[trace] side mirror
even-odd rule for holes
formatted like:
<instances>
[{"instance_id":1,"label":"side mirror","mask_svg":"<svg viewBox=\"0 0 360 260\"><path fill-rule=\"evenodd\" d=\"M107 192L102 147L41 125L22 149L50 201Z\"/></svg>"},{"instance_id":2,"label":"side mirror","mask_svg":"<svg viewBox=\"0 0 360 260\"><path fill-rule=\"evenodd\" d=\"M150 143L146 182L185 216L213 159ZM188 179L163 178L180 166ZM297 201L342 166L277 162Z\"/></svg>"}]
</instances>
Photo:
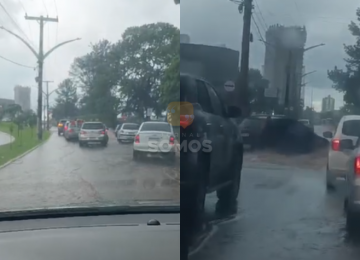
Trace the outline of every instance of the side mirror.
<instances>
[{"instance_id":1,"label":"side mirror","mask_svg":"<svg viewBox=\"0 0 360 260\"><path fill-rule=\"evenodd\" d=\"M240 108L236 106L228 106L227 116L230 118L237 118L242 116L242 112Z\"/></svg>"},{"instance_id":2,"label":"side mirror","mask_svg":"<svg viewBox=\"0 0 360 260\"><path fill-rule=\"evenodd\" d=\"M333 136L332 132L328 131L324 132L323 133L323 137L328 138L333 138Z\"/></svg>"},{"instance_id":3,"label":"side mirror","mask_svg":"<svg viewBox=\"0 0 360 260\"><path fill-rule=\"evenodd\" d=\"M355 148L353 144L353 141L350 139L343 139L345 140L341 140L340 143L340 149L342 150L346 149L349 150L353 150Z\"/></svg>"}]
</instances>

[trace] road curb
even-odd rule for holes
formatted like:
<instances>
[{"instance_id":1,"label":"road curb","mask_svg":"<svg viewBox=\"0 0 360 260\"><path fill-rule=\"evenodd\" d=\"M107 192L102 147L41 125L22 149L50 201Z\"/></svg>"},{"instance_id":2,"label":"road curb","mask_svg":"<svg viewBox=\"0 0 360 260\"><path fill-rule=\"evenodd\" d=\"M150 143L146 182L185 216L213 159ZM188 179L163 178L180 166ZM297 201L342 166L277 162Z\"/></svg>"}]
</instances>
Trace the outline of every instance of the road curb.
<instances>
[{"instance_id":1,"label":"road curb","mask_svg":"<svg viewBox=\"0 0 360 260\"><path fill-rule=\"evenodd\" d=\"M41 143L37 145L29 150L14 158L5 163L6 164L0 165L0 169L2 169L8 166L14 162L18 160L35 150L39 147L46 143L50 138L52 134L52 132L50 132L50 134L47 140L45 140Z\"/></svg>"}]
</instances>

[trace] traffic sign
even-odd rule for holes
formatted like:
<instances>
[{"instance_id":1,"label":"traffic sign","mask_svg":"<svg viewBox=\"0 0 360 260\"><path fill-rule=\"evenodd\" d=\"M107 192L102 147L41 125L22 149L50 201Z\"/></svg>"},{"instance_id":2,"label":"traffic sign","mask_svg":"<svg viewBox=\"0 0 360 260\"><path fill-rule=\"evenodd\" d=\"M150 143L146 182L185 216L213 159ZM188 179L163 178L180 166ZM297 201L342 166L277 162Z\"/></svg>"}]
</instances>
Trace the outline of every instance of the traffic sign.
<instances>
[{"instance_id":1,"label":"traffic sign","mask_svg":"<svg viewBox=\"0 0 360 260\"><path fill-rule=\"evenodd\" d=\"M232 81L226 81L224 85L225 90L229 92L234 91L235 87L235 83Z\"/></svg>"}]
</instances>

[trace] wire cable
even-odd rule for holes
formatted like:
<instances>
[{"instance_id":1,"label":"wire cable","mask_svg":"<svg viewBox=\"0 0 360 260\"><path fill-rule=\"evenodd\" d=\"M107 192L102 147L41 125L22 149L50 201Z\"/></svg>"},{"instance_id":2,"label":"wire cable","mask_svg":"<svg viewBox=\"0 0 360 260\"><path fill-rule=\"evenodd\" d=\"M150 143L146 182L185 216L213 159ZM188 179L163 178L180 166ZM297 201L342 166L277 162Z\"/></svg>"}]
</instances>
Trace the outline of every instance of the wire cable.
<instances>
[{"instance_id":1,"label":"wire cable","mask_svg":"<svg viewBox=\"0 0 360 260\"><path fill-rule=\"evenodd\" d=\"M252 19L257 29L260 39L265 43L266 42L263 37L261 33L260 29L253 15L252 18Z\"/></svg>"},{"instance_id":2,"label":"wire cable","mask_svg":"<svg viewBox=\"0 0 360 260\"><path fill-rule=\"evenodd\" d=\"M266 28L265 32L267 30L269 26L267 24L265 20L259 5L257 1L258 0L254 0L255 4L257 8L257 10L261 18L261 19L263 22Z\"/></svg>"},{"instance_id":3,"label":"wire cable","mask_svg":"<svg viewBox=\"0 0 360 260\"><path fill-rule=\"evenodd\" d=\"M36 68L37 67L24 65L19 63L6 58L0 55L0 59L2 59L9 62L22 67L33 69L35 70Z\"/></svg>"},{"instance_id":4,"label":"wire cable","mask_svg":"<svg viewBox=\"0 0 360 260\"><path fill-rule=\"evenodd\" d=\"M21 6L22 6L22 10L23 9L25 14L27 14L27 12L24 5L21 0L18 0ZM34 38L32 36L32 32L30 23L28 23L30 35L30 38Z\"/></svg>"},{"instance_id":5,"label":"wire cable","mask_svg":"<svg viewBox=\"0 0 360 260\"><path fill-rule=\"evenodd\" d=\"M0 6L4 11L10 19L16 28L26 37L28 41L32 43L32 42L26 34L16 22L9 13L1 2L0 1Z\"/></svg>"},{"instance_id":6,"label":"wire cable","mask_svg":"<svg viewBox=\"0 0 360 260\"><path fill-rule=\"evenodd\" d=\"M42 4L43 3L47 16L49 14L46 4L44 0L42 0Z\"/></svg>"}]
</instances>

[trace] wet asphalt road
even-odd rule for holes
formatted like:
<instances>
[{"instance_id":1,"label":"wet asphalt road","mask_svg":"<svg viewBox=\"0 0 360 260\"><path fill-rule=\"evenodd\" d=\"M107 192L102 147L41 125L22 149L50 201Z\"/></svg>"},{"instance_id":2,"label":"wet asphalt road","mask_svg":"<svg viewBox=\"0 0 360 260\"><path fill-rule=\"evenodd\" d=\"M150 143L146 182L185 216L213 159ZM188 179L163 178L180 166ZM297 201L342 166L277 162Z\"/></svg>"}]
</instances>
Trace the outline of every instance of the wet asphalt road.
<instances>
[{"instance_id":1,"label":"wet asphalt road","mask_svg":"<svg viewBox=\"0 0 360 260\"><path fill-rule=\"evenodd\" d=\"M34 151L24 157L4 168L0 169L0 211L33 208L100 205L116 203L120 205L134 203L169 201L179 201L179 189L177 183L169 177L176 166L167 164L163 160L147 161L136 163L132 160L132 144L118 144L111 132L108 147L104 148L100 147L80 148L76 142L66 142L62 136L60 138L55 131L48 141Z\"/></svg>"},{"instance_id":2,"label":"wet asphalt road","mask_svg":"<svg viewBox=\"0 0 360 260\"><path fill-rule=\"evenodd\" d=\"M242 184L238 204L228 212L222 212L220 207L216 210L216 195L207 196L207 218L211 221L220 221L234 214L235 219L215 225L206 243L189 259L204 260L216 260L220 259L233 260L243 259L248 260L316 260L320 259L335 260L351 260L360 259L360 244L359 239L349 239L345 231L345 221L342 210L343 202L339 194L327 194L324 185L324 172L319 172L293 169L284 167L261 164L254 165L248 164L243 170Z\"/></svg>"}]
</instances>

